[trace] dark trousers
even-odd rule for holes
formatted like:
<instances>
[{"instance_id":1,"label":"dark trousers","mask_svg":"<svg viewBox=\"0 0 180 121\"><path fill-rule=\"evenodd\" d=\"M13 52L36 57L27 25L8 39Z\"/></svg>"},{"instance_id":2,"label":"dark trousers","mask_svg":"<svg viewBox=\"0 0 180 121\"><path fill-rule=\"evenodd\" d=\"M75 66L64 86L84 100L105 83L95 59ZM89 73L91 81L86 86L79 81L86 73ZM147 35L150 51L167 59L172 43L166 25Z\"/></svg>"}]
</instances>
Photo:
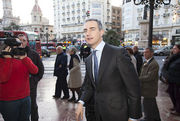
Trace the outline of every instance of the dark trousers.
<instances>
[{"instance_id":1,"label":"dark trousers","mask_svg":"<svg viewBox=\"0 0 180 121\"><path fill-rule=\"evenodd\" d=\"M31 89L30 93L31 101L31 121L38 121L39 117L38 112L38 106L36 101L37 93L37 85L35 88Z\"/></svg>"},{"instance_id":2,"label":"dark trousers","mask_svg":"<svg viewBox=\"0 0 180 121\"><path fill-rule=\"evenodd\" d=\"M94 105L92 104L93 105L89 105L85 107L85 114L87 121L96 121L95 113L94 109Z\"/></svg>"},{"instance_id":3,"label":"dark trousers","mask_svg":"<svg viewBox=\"0 0 180 121\"><path fill-rule=\"evenodd\" d=\"M156 102L156 98L144 98L143 100L143 104L145 117L145 121L161 121L158 107Z\"/></svg>"},{"instance_id":4,"label":"dark trousers","mask_svg":"<svg viewBox=\"0 0 180 121\"><path fill-rule=\"evenodd\" d=\"M66 77L68 76L60 76L62 77L57 77L56 85L55 92L55 96L60 98L61 96L61 92L63 91L65 97L69 97L69 92L67 84L67 82Z\"/></svg>"},{"instance_id":5,"label":"dark trousers","mask_svg":"<svg viewBox=\"0 0 180 121\"><path fill-rule=\"evenodd\" d=\"M29 96L27 97L22 99L11 101L0 101L0 112L2 115L4 120L7 121L29 121L30 112L31 100Z\"/></svg>"},{"instance_id":6,"label":"dark trousers","mask_svg":"<svg viewBox=\"0 0 180 121\"><path fill-rule=\"evenodd\" d=\"M176 111L176 112L180 113L180 85L173 83L169 83L168 92L174 107Z\"/></svg>"}]
</instances>

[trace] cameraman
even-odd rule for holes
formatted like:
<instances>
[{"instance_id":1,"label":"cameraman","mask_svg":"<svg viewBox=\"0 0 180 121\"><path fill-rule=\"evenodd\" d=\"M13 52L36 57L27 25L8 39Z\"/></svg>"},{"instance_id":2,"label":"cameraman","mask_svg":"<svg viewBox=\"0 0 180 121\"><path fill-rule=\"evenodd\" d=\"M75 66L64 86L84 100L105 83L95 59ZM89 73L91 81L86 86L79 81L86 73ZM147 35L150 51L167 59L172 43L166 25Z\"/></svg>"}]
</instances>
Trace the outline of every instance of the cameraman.
<instances>
[{"instance_id":1,"label":"cameraman","mask_svg":"<svg viewBox=\"0 0 180 121\"><path fill-rule=\"evenodd\" d=\"M25 55L13 55L15 56L9 55L2 55L2 58L0 58L0 66L1 64L0 73L0 112L2 115L4 120L7 121L29 121L30 111L31 100L30 99L29 77L29 73L34 74L38 73L38 69L36 65L34 65L30 58ZM2 51L5 52L10 52L14 48L8 46Z\"/></svg>"},{"instance_id":2,"label":"cameraman","mask_svg":"<svg viewBox=\"0 0 180 121\"><path fill-rule=\"evenodd\" d=\"M31 121L38 121L39 117L38 112L38 108L36 100L37 94L37 87L38 83L42 77L44 73L44 67L39 55L39 54L28 46L27 47L28 42L26 38L23 34L19 34L18 37L22 43L22 47L25 48L26 48L27 54L28 57L31 58L31 59L36 66L37 66L39 71L38 72L37 74L31 74L30 77L30 89L31 105Z\"/></svg>"}]
</instances>

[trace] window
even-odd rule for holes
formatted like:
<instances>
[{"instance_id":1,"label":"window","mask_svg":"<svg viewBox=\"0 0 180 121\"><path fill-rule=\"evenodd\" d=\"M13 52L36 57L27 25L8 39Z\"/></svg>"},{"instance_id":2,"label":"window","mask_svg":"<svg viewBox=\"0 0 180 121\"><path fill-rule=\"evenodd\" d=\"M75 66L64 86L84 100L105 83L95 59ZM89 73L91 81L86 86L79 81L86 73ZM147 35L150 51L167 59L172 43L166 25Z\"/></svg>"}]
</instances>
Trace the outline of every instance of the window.
<instances>
[{"instance_id":1,"label":"window","mask_svg":"<svg viewBox=\"0 0 180 121\"><path fill-rule=\"evenodd\" d=\"M36 16L34 16L34 21L36 21Z\"/></svg>"},{"instance_id":2,"label":"window","mask_svg":"<svg viewBox=\"0 0 180 121\"><path fill-rule=\"evenodd\" d=\"M126 0L126 3L131 2L131 0Z\"/></svg>"}]
</instances>

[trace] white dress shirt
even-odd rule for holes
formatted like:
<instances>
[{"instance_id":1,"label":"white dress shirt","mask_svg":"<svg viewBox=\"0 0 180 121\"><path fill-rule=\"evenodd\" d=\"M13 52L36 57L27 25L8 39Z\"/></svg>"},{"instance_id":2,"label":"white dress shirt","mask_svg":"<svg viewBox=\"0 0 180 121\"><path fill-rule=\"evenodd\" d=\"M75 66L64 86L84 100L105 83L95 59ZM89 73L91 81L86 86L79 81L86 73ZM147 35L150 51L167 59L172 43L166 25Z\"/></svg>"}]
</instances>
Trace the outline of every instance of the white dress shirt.
<instances>
[{"instance_id":1,"label":"white dress shirt","mask_svg":"<svg viewBox=\"0 0 180 121\"><path fill-rule=\"evenodd\" d=\"M99 70L101 58L103 49L105 45L105 42L103 41L101 41L98 46L94 49L91 49L91 51L96 51L97 61L98 59L98 70ZM93 78L94 76L94 55L92 55L92 68Z\"/></svg>"}]
</instances>

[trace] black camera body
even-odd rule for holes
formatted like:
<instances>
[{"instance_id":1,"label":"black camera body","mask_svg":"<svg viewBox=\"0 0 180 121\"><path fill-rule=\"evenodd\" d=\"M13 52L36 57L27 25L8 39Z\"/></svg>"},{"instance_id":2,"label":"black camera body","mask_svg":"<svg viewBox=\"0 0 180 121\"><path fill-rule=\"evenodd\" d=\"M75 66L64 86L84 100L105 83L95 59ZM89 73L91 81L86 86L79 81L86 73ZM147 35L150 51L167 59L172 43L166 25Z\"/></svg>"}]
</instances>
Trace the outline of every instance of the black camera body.
<instances>
[{"instance_id":1,"label":"black camera body","mask_svg":"<svg viewBox=\"0 0 180 121\"><path fill-rule=\"evenodd\" d=\"M18 47L21 45L21 41L19 41L15 38L9 37L7 38L0 38L0 56L3 57L3 55L11 55L12 57L18 55L22 56L26 54L26 49L24 48ZM11 49L11 51L9 52L4 51L4 50L8 45Z\"/></svg>"}]
</instances>

